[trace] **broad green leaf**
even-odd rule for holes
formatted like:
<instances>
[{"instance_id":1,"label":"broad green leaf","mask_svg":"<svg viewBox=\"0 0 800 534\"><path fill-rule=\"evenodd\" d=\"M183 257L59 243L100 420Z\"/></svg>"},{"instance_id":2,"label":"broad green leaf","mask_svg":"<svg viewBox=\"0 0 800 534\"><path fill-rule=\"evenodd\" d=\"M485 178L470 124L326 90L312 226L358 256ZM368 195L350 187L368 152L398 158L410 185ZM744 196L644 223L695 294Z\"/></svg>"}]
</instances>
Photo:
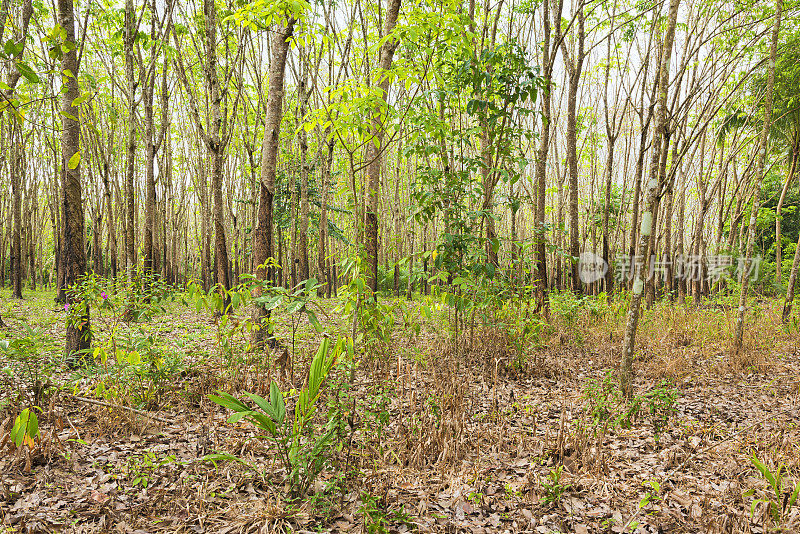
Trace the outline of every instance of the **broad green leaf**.
<instances>
[{"instance_id":1,"label":"broad green leaf","mask_svg":"<svg viewBox=\"0 0 800 534\"><path fill-rule=\"evenodd\" d=\"M31 83L39 83L40 79L38 75L34 71L28 64L18 60L17 64L17 68L22 75Z\"/></svg>"},{"instance_id":2,"label":"broad green leaf","mask_svg":"<svg viewBox=\"0 0 800 534\"><path fill-rule=\"evenodd\" d=\"M224 392L218 391L218 395L211 394L208 396L210 400L224 407L237 411L250 411L250 408L230 394Z\"/></svg>"}]
</instances>

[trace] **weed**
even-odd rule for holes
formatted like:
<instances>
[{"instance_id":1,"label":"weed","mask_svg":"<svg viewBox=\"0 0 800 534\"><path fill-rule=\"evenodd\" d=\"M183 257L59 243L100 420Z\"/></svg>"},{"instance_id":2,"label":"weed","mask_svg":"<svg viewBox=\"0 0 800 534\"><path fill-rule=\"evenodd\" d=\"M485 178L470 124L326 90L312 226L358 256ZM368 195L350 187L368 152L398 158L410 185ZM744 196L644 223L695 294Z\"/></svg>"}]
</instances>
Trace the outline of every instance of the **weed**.
<instances>
[{"instance_id":1,"label":"weed","mask_svg":"<svg viewBox=\"0 0 800 534\"><path fill-rule=\"evenodd\" d=\"M783 524L794 506L798 503L798 495L800 495L800 480L793 489L786 481L787 468L781 463L774 472L753 453L750 460L768 483L771 491L765 498L754 499L751 504L751 516L755 514L756 507L762 503L766 505L766 513L775 525L779 527ZM757 491L753 488L744 493L744 497L751 497Z\"/></svg>"},{"instance_id":2,"label":"weed","mask_svg":"<svg viewBox=\"0 0 800 534\"><path fill-rule=\"evenodd\" d=\"M176 461L176 456L170 455L159 458L156 453L147 450L142 454L132 456L128 459L126 473L133 487L139 486L146 489L157 470Z\"/></svg>"},{"instance_id":3,"label":"weed","mask_svg":"<svg viewBox=\"0 0 800 534\"><path fill-rule=\"evenodd\" d=\"M545 505L551 505L560 503L564 496L571 488L572 484L562 482L564 466L559 464L556 468L551 469L542 485L544 491L544 495L540 500L540 504Z\"/></svg>"},{"instance_id":4,"label":"weed","mask_svg":"<svg viewBox=\"0 0 800 534\"><path fill-rule=\"evenodd\" d=\"M410 515L402 508L399 510L388 510L381 499L363 492L361 498L362 502L358 512L363 515L366 531L371 534L387 534L391 531L395 531L395 525L404 525L410 530L415 529L416 525Z\"/></svg>"},{"instance_id":5,"label":"weed","mask_svg":"<svg viewBox=\"0 0 800 534\"><path fill-rule=\"evenodd\" d=\"M6 382L3 390L10 396L5 399L9 404L21 403L27 406L43 405L51 385L51 378L56 368L57 363L47 354L42 352L42 332L25 324L26 335L12 340L0 340L0 352L7 360L7 364L0 376L0 384Z\"/></svg>"},{"instance_id":6,"label":"weed","mask_svg":"<svg viewBox=\"0 0 800 534\"><path fill-rule=\"evenodd\" d=\"M224 392L208 396L212 401L235 411L229 419L231 423L244 419L256 426L272 444L285 468L292 497L302 497L329 461L328 448L339 427L338 413L329 414L328 420L322 431L315 433L312 423L317 410L317 402L322 392L322 387L335 363L345 351L352 357L352 341L348 339L339 339L332 351L329 339L325 337L312 361L307 386L299 392L297 401L294 407L294 418L288 418L284 397L274 380L270 386L269 401L253 393L246 393L247 397L257 405L255 409L229 394ZM240 460L233 455L223 453L208 455L203 458L214 462L222 460Z\"/></svg>"}]
</instances>

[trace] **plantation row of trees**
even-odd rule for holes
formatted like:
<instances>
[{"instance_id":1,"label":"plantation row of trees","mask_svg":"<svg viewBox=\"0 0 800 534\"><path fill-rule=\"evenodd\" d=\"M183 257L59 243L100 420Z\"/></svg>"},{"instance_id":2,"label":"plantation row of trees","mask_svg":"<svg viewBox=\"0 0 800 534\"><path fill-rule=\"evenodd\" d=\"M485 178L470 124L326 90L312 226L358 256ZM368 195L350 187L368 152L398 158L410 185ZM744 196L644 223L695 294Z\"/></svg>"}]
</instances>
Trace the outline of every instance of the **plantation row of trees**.
<instances>
[{"instance_id":1,"label":"plantation row of trees","mask_svg":"<svg viewBox=\"0 0 800 534\"><path fill-rule=\"evenodd\" d=\"M79 1L2 0L0 34L2 74L0 109L0 282L22 299L25 286L56 285L63 301L72 298L64 292L87 271L133 283L142 274L179 284L196 277L206 288L236 285L244 273L290 286L315 276L329 295L340 283L339 261L359 256L366 287L401 292L427 290L431 276L444 286L458 279L501 282L536 295L538 308L546 311L547 291L564 289L593 293L631 290L628 341L631 355L640 301L741 290L743 311L750 276L736 276L757 271L760 292L786 295L788 318L797 274L800 226L797 169L800 152L800 33L797 0L763 3L708 0L658 1L528 0L403 2L399 0L304 1L174 0ZM68 352L87 345L88 307L83 322L68 331Z\"/></svg>"}]
</instances>

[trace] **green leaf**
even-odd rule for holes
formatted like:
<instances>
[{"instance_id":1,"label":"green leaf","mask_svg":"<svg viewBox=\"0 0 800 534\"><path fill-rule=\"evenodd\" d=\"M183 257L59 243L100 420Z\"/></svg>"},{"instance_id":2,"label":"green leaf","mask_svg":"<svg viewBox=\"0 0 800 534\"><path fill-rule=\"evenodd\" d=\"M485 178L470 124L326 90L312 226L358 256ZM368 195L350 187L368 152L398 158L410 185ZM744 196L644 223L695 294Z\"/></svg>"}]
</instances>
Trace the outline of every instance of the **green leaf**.
<instances>
[{"instance_id":1,"label":"green leaf","mask_svg":"<svg viewBox=\"0 0 800 534\"><path fill-rule=\"evenodd\" d=\"M89 92L87 92L73 100L72 105L72 107L77 107L81 105L81 104L93 96L93 93Z\"/></svg>"},{"instance_id":2,"label":"green leaf","mask_svg":"<svg viewBox=\"0 0 800 534\"><path fill-rule=\"evenodd\" d=\"M277 418L277 414L271 403L262 397L256 394L246 392L245 394L252 400L268 415L274 420L278 419Z\"/></svg>"},{"instance_id":3,"label":"green leaf","mask_svg":"<svg viewBox=\"0 0 800 534\"><path fill-rule=\"evenodd\" d=\"M69 159L68 163L68 167L71 171L72 170L76 169L80 163L81 159L81 155L80 151L78 151Z\"/></svg>"},{"instance_id":4,"label":"green leaf","mask_svg":"<svg viewBox=\"0 0 800 534\"><path fill-rule=\"evenodd\" d=\"M319 333L323 332L323 328L319 321L314 312L310 310L305 310L310 323L314 326L315 330Z\"/></svg>"},{"instance_id":5,"label":"green leaf","mask_svg":"<svg viewBox=\"0 0 800 534\"><path fill-rule=\"evenodd\" d=\"M250 411L250 407L249 407L231 395L225 392L218 391L219 395L215 395L211 394L208 396L210 400L224 407L237 411Z\"/></svg>"},{"instance_id":6,"label":"green leaf","mask_svg":"<svg viewBox=\"0 0 800 534\"><path fill-rule=\"evenodd\" d=\"M791 509L797 501L798 497L800 493L800 482L798 482L787 504L787 509Z\"/></svg>"},{"instance_id":7,"label":"green leaf","mask_svg":"<svg viewBox=\"0 0 800 534\"><path fill-rule=\"evenodd\" d=\"M304 306L304 302L300 300L298 300L291 302L286 308L286 313L291 315L292 314L296 313Z\"/></svg>"},{"instance_id":8,"label":"green leaf","mask_svg":"<svg viewBox=\"0 0 800 534\"><path fill-rule=\"evenodd\" d=\"M38 75L35 73L31 67L22 61L17 61L17 68L22 75L31 83L39 83L40 79Z\"/></svg>"},{"instance_id":9,"label":"green leaf","mask_svg":"<svg viewBox=\"0 0 800 534\"><path fill-rule=\"evenodd\" d=\"M39 435L38 424L38 419L35 413L26 407L16 419L13 427L10 436L16 447L20 448L26 440L26 436L30 440L34 439Z\"/></svg>"},{"instance_id":10,"label":"green leaf","mask_svg":"<svg viewBox=\"0 0 800 534\"><path fill-rule=\"evenodd\" d=\"M206 455L201 458L202 461L208 461L212 463L216 468L217 462L228 461L233 461L247 465L246 462L241 459L240 458L229 453L215 453Z\"/></svg>"},{"instance_id":11,"label":"green leaf","mask_svg":"<svg viewBox=\"0 0 800 534\"><path fill-rule=\"evenodd\" d=\"M273 407L277 416L277 423L282 425L286 414L284 398L280 391L276 382L272 381L270 388L270 403Z\"/></svg>"}]
</instances>

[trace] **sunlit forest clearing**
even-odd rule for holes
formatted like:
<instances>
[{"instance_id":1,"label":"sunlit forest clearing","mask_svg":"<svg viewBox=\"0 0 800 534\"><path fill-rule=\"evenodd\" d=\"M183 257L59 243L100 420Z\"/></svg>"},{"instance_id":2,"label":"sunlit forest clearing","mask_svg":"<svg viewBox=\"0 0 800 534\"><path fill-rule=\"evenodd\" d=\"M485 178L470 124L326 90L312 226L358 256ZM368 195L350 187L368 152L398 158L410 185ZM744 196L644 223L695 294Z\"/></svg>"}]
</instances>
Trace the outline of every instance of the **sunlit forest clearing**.
<instances>
[{"instance_id":1,"label":"sunlit forest clearing","mask_svg":"<svg viewBox=\"0 0 800 534\"><path fill-rule=\"evenodd\" d=\"M800 532L800 312L794 307L800 252L800 3L794 0L755 3L706 0L501 0L490 2L374 0L0 0L0 532L199 532L738 533Z\"/></svg>"}]
</instances>

